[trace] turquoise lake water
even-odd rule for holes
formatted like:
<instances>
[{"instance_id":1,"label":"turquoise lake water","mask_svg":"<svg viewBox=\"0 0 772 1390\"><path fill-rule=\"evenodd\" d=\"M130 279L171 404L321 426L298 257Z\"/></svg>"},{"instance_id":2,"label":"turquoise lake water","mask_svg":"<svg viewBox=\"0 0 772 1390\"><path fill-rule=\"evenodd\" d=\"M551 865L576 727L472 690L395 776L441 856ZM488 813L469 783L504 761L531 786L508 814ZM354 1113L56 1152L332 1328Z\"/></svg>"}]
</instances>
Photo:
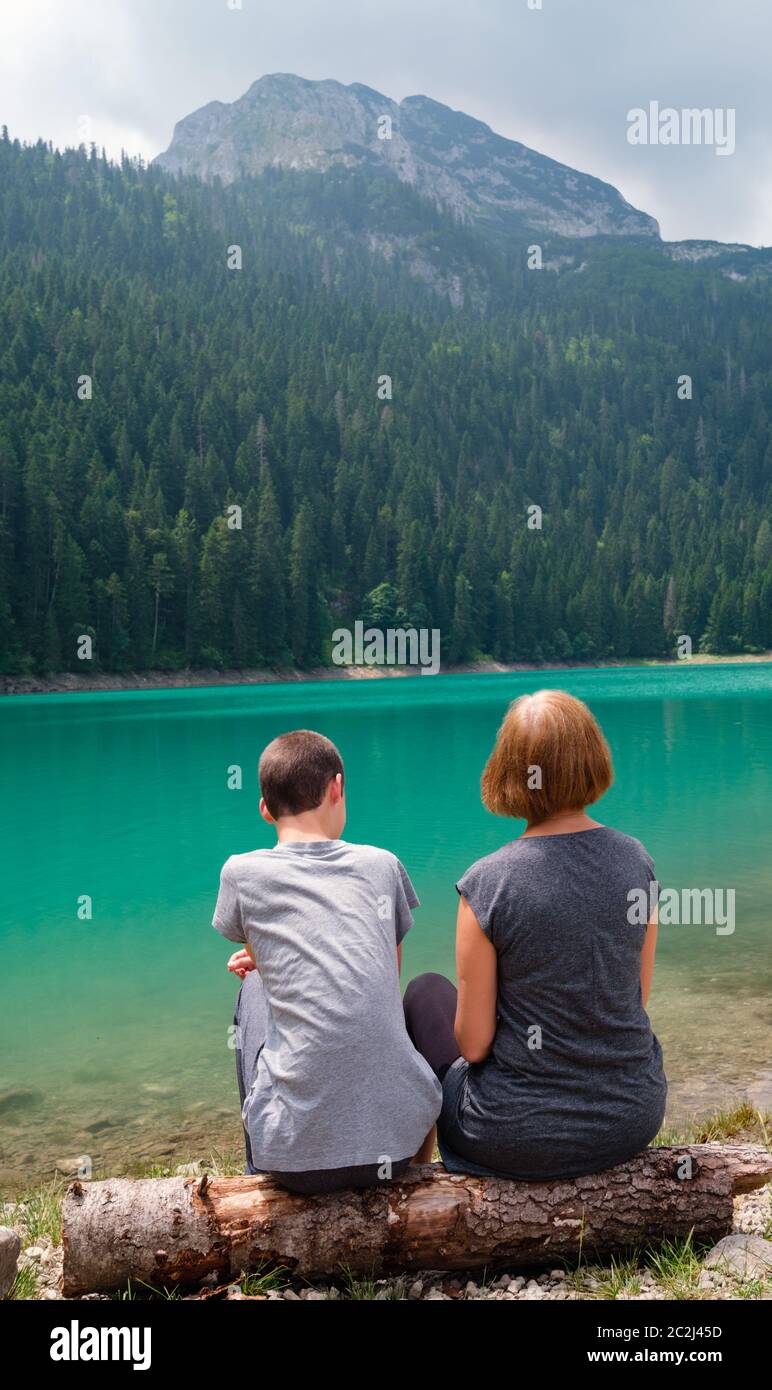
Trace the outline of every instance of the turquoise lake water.
<instances>
[{"instance_id":1,"label":"turquoise lake water","mask_svg":"<svg viewBox=\"0 0 772 1390\"><path fill-rule=\"evenodd\" d=\"M229 947L209 927L221 863L229 854L272 843L270 830L257 816L256 766L260 750L274 735L296 726L314 727L336 740L347 764L348 839L386 845L403 859L423 901L405 948L404 979L428 968L453 974L454 882L472 861L513 837L523 826L493 818L479 804L478 779L508 701L526 691L557 685L587 700L604 727L615 759L616 781L596 816L641 839L653 854L662 886L736 889L736 931L726 936L705 925L662 927L650 1013L662 1042L671 1086L671 1114L679 1119L740 1098L772 1103L768 990L772 974L772 789L772 665L749 664L428 677L109 694L13 697L0 703L0 741L5 792L2 802L2 1010L0 1014L0 1179L7 1186L38 1177L75 1156L90 1155L96 1173L153 1158L177 1161L238 1145L239 1125L228 1028L236 986L224 969ZM227 790L227 768L243 767L243 790ZM79 920L78 899L92 898L93 919Z\"/></svg>"}]
</instances>

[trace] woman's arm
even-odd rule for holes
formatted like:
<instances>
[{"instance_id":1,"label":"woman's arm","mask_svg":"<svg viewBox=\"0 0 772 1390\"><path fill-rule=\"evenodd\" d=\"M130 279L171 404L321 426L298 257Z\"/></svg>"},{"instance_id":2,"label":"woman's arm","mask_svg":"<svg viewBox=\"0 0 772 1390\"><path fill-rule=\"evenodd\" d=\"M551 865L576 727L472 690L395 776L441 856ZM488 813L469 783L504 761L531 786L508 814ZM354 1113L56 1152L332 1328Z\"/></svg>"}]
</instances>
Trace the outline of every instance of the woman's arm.
<instances>
[{"instance_id":1,"label":"woman's arm","mask_svg":"<svg viewBox=\"0 0 772 1390\"><path fill-rule=\"evenodd\" d=\"M642 949L640 975L642 998L643 1005L646 1007L650 993L654 967L658 927L658 908L655 906L648 925Z\"/></svg>"},{"instance_id":2,"label":"woman's arm","mask_svg":"<svg viewBox=\"0 0 772 1390\"><path fill-rule=\"evenodd\" d=\"M468 1062L480 1062L489 1054L496 1030L497 958L494 946L484 933L474 913L466 900L462 896L459 902L456 945L458 996L455 1020L455 1036L462 1055Z\"/></svg>"}]
</instances>

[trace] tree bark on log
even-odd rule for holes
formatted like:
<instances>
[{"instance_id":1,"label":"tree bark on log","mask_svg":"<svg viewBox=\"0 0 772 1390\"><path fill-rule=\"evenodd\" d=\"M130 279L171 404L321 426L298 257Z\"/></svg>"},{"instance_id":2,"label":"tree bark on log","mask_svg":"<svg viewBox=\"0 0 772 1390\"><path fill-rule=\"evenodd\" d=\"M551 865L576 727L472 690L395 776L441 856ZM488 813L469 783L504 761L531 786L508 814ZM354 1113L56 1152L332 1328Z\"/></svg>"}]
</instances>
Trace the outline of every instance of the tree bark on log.
<instances>
[{"instance_id":1,"label":"tree bark on log","mask_svg":"<svg viewBox=\"0 0 772 1390\"><path fill-rule=\"evenodd\" d=\"M112 1290L140 1280L156 1288L196 1283L209 1274L224 1283L247 1271L282 1266L297 1277L336 1276L344 1265L357 1274L529 1266L576 1260L579 1252L599 1258L639 1243L686 1237L714 1241L732 1229L733 1197L772 1181L772 1155L761 1145L657 1147L616 1168L568 1181L524 1182L450 1174L439 1165L410 1168L403 1180L364 1190L309 1197L290 1193L267 1177L122 1179L70 1184L63 1203L64 1297Z\"/></svg>"}]
</instances>

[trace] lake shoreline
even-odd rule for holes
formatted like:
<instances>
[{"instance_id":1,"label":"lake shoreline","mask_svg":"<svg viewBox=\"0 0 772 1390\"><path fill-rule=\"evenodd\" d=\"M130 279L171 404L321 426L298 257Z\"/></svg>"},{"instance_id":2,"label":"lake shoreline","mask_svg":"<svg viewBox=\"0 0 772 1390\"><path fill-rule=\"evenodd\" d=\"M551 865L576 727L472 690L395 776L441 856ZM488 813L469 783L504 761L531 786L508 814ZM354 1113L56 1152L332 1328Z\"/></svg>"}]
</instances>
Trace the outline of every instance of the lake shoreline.
<instances>
[{"instance_id":1,"label":"lake shoreline","mask_svg":"<svg viewBox=\"0 0 772 1390\"><path fill-rule=\"evenodd\" d=\"M95 1178L142 1176L160 1166L172 1174L176 1167L216 1155L235 1173L243 1170L243 1132L234 1075L226 1079L220 1092L208 1091L206 1103L181 1106L174 1103L174 1086L167 1083L141 1084L133 1100L126 1091L83 1097L64 1106L44 1094L36 1081L20 1075L17 1084L0 1090L5 1145L0 1160L0 1201L19 1198L33 1186L75 1179L85 1156L90 1160ZM761 1066L739 1061L731 1074L698 1069L669 1079L667 1106L659 1142L702 1142L696 1131L718 1115L762 1112L772 1120L772 1078ZM667 1058L669 1050L666 1038L662 1046ZM714 1137L727 1139L723 1130Z\"/></svg>"},{"instance_id":2,"label":"lake shoreline","mask_svg":"<svg viewBox=\"0 0 772 1390\"><path fill-rule=\"evenodd\" d=\"M692 1242L691 1237L642 1250L632 1249L625 1258L554 1260L552 1269L544 1259L503 1273L500 1261L492 1271L479 1269L437 1271L421 1269L355 1278L346 1269L312 1280L295 1278L290 1269L249 1272L216 1290L219 1297L271 1301L331 1300L448 1301L619 1300L684 1301L763 1300L772 1296L769 1274L740 1269L721 1243L722 1260L716 1261L717 1246ZM59 1300L63 1299L62 1198L73 1173L58 1171L11 1194L0 1195L0 1223L15 1231L22 1246L16 1282L7 1296L13 1301ZM722 1112L711 1111L677 1130L666 1129L654 1140L655 1145L766 1143L771 1116L740 1102ZM164 1150L154 1158L110 1175L149 1179L234 1177L244 1172L241 1149L207 1155L199 1146L198 1155L179 1163ZM765 1254L764 1237L768 1238L771 1185L737 1195L734 1200L731 1245L742 1250L749 1241L756 1265ZM185 1299L196 1301L213 1297L212 1278L189 1287ZM142 1298L162 1299L168 1296L166 1289L141 1288ZM121 1298L121 1292L81 1294L85 1300Z\"/></svg>"},{"instance_id":3,"label":"lake shoreline","mask_svg":"<svg viewBox=\"0 0 772 1390\"><path fill-rule=\"evenodd\" d=\"M417 677L417 668L408 666L343 666L314 668L305 672L293 667L281 670L193 668L170 672L154 671L115 673L106 672L88 676L65 672L45 676L5 675L0 678L0 695L103 693L215 687L338 681L394 679L404 677ZM686 665L745 665L772 661L772 651L758 654L714 655L698 654L687 661L676 659L606 659L595 662L568 661L502 663L493 660L443 666L438 675L489 674L664 667L682 668Z\"/></svg>"}]
</instances>

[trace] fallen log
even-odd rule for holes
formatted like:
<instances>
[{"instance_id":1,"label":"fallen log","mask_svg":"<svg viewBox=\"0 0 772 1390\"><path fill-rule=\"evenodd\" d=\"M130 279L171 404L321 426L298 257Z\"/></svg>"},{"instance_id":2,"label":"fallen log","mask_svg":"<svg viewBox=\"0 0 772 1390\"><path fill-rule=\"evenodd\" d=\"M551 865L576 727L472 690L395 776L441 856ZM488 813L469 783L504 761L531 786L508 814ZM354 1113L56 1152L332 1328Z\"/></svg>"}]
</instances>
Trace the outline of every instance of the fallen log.
<instances>
[{"instance_id":1,"label":"fallen log","mask_svg":"<svg viewBox=\"0 0 772 1390\"><path fill-rule=\"evenodd\" d=\"M156 1287L197 1283L209 1274L224 1283L246 1271L282 1266L298 1277L336 1276L345 1265L355 1274L529 1266L576 1260L579 1252L599 1258L636 1244L688 1237L713 1242L731 1230L733 1197L772 1181L772 1155L762 1145L657 1147L616 1168L569 1181L523 1182L450 1174L440 1165L410 1168L403 1180L371 1189L313 1197L294 1195L265 1176L218 1178L113 1179L69 1185L63 1207L64 1297L120 1288L132 1279Z\"/></svg>"}]
</instances>

